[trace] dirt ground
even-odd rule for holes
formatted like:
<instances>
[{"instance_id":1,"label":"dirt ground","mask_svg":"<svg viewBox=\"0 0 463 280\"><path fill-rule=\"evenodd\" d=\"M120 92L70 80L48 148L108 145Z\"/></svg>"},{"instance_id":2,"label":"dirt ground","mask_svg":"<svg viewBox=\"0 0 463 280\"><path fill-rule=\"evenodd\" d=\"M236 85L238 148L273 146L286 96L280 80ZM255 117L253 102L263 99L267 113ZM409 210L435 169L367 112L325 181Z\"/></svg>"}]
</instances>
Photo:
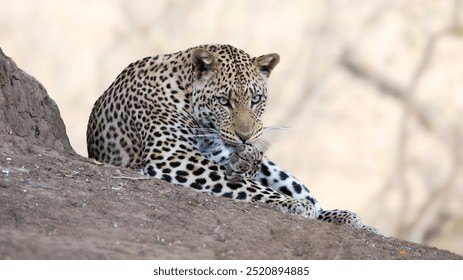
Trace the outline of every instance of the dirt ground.
<instances>
[{"instance_id":1,"label":"dirt ground","mask_svg":"<svg viewBox=\"0 0 463 280\"><path fill-rule=\"evenodd\" d=\"M125 179L121 177L144 178L139 173L130 170L93 164L90 160L45 149L29 155L12 154L10 147L2 145L0 164L2 172L0 180L0 258L5 259L461 259L462 257L450 252L389 238L373 236L318 221L312 221L282 213L278 210L256 203L248 204L211 196L151 179L145 180Z\"/></svg>"},{"instance_id":2,"label":"dirt ground","mask_svg":"<svg viewBox=\"0 0 463 280\"><path fill-rule=\"evenodd\" d=\"M460 255L430 247L391 238L375 236L322 222L309 220L286 214L260 203L235 202L229 199L215 197L148 178L134 171L96 163L75 154L70 146L56 105L37 81L20 70L0 51L0 259L463 259Z\"/></svg>"}]
</instances>

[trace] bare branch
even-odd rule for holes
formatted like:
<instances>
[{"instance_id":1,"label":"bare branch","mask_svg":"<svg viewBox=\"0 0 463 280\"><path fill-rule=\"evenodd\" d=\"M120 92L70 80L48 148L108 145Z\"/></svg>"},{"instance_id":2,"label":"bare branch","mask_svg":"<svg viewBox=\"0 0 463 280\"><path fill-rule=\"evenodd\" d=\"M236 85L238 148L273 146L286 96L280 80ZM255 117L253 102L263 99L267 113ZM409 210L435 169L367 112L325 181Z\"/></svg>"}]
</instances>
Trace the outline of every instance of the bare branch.
<instances>
[{"instance_id":1,"label":"bare branch","mask_svg":"<svg viewBox=\"0 0 463 280\"><path fill-rule=\"evenodd\" d=\"M423 234L434 225L441 216L445 201L449 197L456 185L457 178L462 165L462 147L463 139L461 129L457 131L456 136L451 140L453 144L444 146L449 147L450 154L454 156L454 162L450 173L440 186L428 186L432 191L427 194L428 199L424 202L410 221L405 219L409 216L412 197L411 189L406 179L406 172L408 165L406 158L409 136L412 132L410 128L410 119L414 117L422 127L426 128L431 133L436 133L442 141L446 142L447 138L440 134L442 126L438 119L428 114L424 104L420 104L414 97L417 86L434 59L435 50L439 40L445 36L459 36L463 34L460 19L460 12L461 0L455 0L455 5L450 26L432 35L428 39L420 60L407 84L402 85L390 79L375 69L370 69L360 63L355 57L352 45L346 48L340 58L339 62L341 66L354 76L368 83L377 88L379 93L396 99L403 107L403 114L399 130L399 139L397 149L396 165L390 177L385 183L377 197L384 197L392 190L397 189L401 191L401 201L397 226L397 235L404 237L418 231Z\"/></svg>"}]
</instances>

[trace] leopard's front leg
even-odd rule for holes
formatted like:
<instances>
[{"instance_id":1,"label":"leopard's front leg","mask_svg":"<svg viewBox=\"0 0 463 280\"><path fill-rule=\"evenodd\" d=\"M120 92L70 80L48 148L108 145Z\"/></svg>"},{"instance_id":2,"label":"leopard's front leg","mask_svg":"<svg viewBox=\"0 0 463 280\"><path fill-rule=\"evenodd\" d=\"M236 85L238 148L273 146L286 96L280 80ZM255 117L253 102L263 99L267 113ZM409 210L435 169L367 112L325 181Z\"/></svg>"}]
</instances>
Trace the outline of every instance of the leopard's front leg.
<instances>
[{"instance_id":1,"label":"leopard's front leg","mask_svg":"<svg viewBox=\"0 0 463 280\"><path fill-rule=\"evenodd\" d=\"M203 153L209 158L226 167L225 174L228 180L235 181L244 178L252 179L257 182L263 185L271 188L285 195L295 199L302 199L307 201L313 208L316 213L315 217L320 220L348 227L354 229L361 229L376 234L381 235L380 231L373 227L364 225L358 215L350 211L344 210L323 210L318 202L313 195L304 184L299 181L293 176L263 156L263 153L257 149L254 145L248 144L244 144L235 149L226 148L222 142L218 140L212 142Z\"/></svg>"}]
</instances>

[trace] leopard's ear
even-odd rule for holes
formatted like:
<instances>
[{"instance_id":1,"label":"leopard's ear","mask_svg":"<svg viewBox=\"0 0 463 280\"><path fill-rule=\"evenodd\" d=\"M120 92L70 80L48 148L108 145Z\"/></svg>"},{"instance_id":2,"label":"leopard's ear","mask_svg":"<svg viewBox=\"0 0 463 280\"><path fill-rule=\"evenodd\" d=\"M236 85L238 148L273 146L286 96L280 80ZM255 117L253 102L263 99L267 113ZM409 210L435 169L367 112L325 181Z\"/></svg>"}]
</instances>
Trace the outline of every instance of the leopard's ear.
<instances>
[{"instance_id":1,"label":"leopard's ear","mask_svg":"<svg viewBox=\"0 0 463 280\"><path fill-rule=\"evenodd\" d=\"M205 49L197 48L192 51L192 59L193 71L194 77L198 80L205 81L210 78L217 65L217 59L214 54Z\"/></svg>"},{"instance_id":2,"label":"leopard's ear","mask_svg":"<svg viewBox=\"0 0 463 280\"><path fill-rule=\"evenodd\" d=\"M275 53L270 53L272 54L269 54L257 57L255 61L256 65L262 74L264 74L268 78L271 72L278 63L279 63L280 57L279 55Z\"/></svg>"}]
</instances>

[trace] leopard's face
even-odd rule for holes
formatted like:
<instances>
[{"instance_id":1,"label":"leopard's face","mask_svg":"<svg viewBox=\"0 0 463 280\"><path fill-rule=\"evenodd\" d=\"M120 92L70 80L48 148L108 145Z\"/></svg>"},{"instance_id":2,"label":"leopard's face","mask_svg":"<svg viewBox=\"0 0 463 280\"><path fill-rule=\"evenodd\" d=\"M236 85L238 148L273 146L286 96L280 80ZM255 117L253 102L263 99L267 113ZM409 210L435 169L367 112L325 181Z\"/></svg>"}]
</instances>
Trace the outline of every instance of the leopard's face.
<instances>
[{"instance_id":1,"label":"leopard's face","mask_svg":"<svg viewBox=\"0 0 463 280\"><path fill-rule=\"evenodd\" d=\"M257 141L262 137L263 125L262 119L267 99L267 79L272 69L279 62L279 55L273 54L253 58L241 51L234 48L226 49L217 49L213 47L209 49L197 49L192 52L193 74L193 110L195 119L204 126L210 127L217 131L224 143L235 147L243 143L252 143Z\"/></svg>"}]
</instances>

